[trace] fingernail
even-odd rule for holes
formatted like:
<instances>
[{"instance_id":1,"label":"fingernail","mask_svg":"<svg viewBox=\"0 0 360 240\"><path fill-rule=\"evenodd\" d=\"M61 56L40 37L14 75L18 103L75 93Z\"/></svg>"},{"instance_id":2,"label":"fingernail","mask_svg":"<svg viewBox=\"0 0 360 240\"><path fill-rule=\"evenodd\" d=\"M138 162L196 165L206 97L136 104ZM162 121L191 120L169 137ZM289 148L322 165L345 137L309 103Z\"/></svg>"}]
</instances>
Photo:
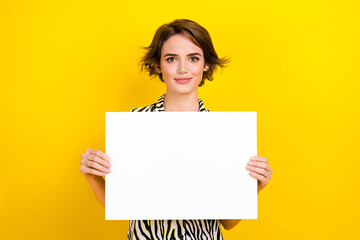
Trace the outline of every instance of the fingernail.
<instances>
[{"instance_id":1,"label":"fingernail","mask_svg":"<svg viewBox=\"0 0 360 240\"><path fill-rule=\"evenodd\" d=\"M249 159L254 160L256 159L256 156L253 156Z\"/></svg>"}]
</instances>

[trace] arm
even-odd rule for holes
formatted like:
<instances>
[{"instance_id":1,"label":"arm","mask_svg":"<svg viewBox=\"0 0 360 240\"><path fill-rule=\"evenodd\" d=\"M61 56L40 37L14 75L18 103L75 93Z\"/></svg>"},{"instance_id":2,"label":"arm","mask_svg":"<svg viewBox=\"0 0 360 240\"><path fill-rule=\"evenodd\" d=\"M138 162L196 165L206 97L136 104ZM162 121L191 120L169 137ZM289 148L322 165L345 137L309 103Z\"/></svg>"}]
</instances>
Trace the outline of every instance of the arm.
<instances>
[{"instance_id":1,"label":"arm","mask_svg":"<svg viewBox=\"0 0 360 240\"><path fill-rule=\"evenodd\" d=\"M250 158L250 161L249 161L246 169L250 171L249 174L254 177L258 180L258 183L257 194L259 194L260 190L264 188L269 182L271 178L271 173L272 175L273 171L270 167L270 165L265 157L253 156L255 157ZM236 226L241 220L242 219L235 219L231 220L220 220L222 226L227 230L229 230Z\"/></svg>"},{"instance_id":2,"label":"arm","mask_svg":"<svg viewBox=\"0 0 360 240\"><path fill-rule=\"evenodd\" d=\"M234 219L232 220L220 220L222 226L227 230L229 230L236 226L242 219Z\"/></svg>"},{"instance_id":3,"label":"arm","mask_svg":"<svg viewBox=\"0 0 360 240\"><path fill-rule=\"evenodd\" d=\"M220 220L221 225L227 230L229 230L236 226L242 219L232 219L226 220L222 219L224 220ZM258 188L257 193L258 195L260 190Z\"/></svg>"},{"instance_id":4,"label":"arm","mask_svg":"<svg viewBox=\"0 0 360 240\"><path fill-rule=\"evenodd\" d=\"M105 206L105 181L103 177L110 172L111 172L110 167L111 167L110 160L111 160L109 156L99 150L93 149L87 149L86 152L81 155L81 164L80 169L88 183L90 184L97 199L104 208Z\"/></svg>"},{"instance_id":5,"label":"arm","mask_svg":"<svg viewBox=\"0 0 360 240\"><path fill-rule=\"evenodd\" d=\"M225 219L221 220L220 221L221 225L227 230L229 230L235 227L242 219L229 219L223 220ZM259 194L259 188L257 191L257 194Z\"/></svg>"},{"instance_id":6,"label":"arm","mask_svg":"<svg viewBox=\"0 0 360 240\"><path fill-rule=\"evenodd\" d=\"M95 177L86 177L87 182L89 183L92 188L95 195L97 199L104 208L105 208L105 181L102 176L97 176Z\"/></svg>"}]
</instances>

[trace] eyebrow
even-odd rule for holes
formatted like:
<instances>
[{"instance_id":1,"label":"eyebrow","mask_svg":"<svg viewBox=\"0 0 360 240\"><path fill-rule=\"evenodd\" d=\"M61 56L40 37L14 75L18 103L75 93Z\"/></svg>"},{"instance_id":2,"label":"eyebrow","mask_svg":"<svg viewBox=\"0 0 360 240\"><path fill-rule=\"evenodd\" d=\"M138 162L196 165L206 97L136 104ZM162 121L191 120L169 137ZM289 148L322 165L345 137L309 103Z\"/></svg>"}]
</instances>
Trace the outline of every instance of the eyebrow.
<instances>
[{"instance_id":1,"label":"eyebrow","mask_svg":"<svg viewBox=\"0 0 360 240\"><path fill-rule=\"evenodd\" d=\"M186 56L192 56L196 55L203 56L199 53L195 52L196 53L191 53ZM177 54L167 53L169 54L165 54L164 57L169 56L179 56Z\"/></svg>"}]
</instances>

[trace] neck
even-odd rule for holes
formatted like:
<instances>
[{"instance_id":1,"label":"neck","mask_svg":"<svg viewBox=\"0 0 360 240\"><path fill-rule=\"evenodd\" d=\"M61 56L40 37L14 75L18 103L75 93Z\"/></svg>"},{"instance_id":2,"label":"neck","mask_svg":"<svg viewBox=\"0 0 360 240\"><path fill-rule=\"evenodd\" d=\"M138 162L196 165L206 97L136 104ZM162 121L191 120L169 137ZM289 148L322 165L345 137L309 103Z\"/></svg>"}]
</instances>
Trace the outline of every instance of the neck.
<instances>
[{"instance_id":1,"label":"neck","mask_svg":"<svg viewBox=\"0 0 360 240\"><path fill-rule=\"evenodd\" d=\"M197 95L197 91L189 93L184 94L167 91L165 95L164 103L164 107L165 111L198 111L199 109L199 103Z\"/></svg>"}]
</instances>

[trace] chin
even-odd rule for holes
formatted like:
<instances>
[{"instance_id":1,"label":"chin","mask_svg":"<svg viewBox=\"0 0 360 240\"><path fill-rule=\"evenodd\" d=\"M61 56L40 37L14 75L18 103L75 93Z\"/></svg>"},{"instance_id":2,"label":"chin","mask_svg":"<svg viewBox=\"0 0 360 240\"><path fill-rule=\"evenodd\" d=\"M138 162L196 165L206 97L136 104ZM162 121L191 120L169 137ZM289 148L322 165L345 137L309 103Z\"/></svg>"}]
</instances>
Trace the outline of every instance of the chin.
<instances>
[{"instance_id":1,"label":"chin","mask_svg":"<svg viewBox=\"0 0 360 240\"><path fill-rule=\"evenodd\" d=\"M198 90L196 89L199 87L189 86L177 86L177 87L169 89L167 89L173 92L184 94L190 93Z\"/></svg>"}]
</instances>

